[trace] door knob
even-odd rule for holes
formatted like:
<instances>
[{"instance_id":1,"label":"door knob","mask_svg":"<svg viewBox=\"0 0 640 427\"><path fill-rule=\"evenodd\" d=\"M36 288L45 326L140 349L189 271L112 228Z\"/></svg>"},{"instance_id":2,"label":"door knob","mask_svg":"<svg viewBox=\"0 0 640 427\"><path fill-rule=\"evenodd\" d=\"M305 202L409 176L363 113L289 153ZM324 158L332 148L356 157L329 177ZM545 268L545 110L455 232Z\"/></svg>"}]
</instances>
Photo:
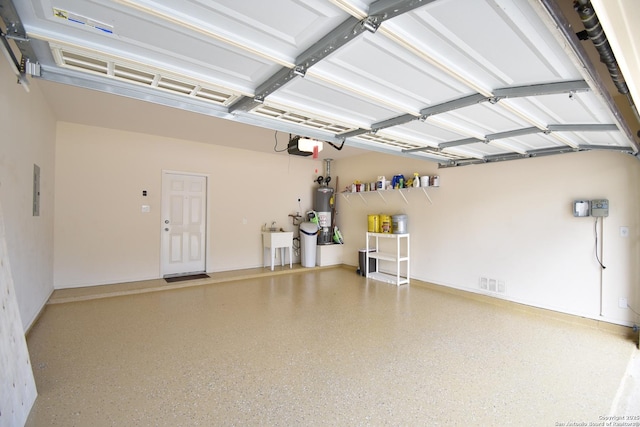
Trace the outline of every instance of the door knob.
<instances>
[{"instance_id":1,"label":"door knob","mask_svg":"<svg viewBox=\"0 0 640 427\"><path fill-rule=\"evenodd\" d=\"M166 223L164 224L169 224L170 221L168 219L164 221Z\"/></svg>"},{"instance_id":2,"label":"door knob","mask_svg":"<svg viewBox=\"0 0 640 427\"><path fill-rule=\"evenodd\" d=\"M168 232L169 230L169 228L165 228L164 230Z\"/></svg>"}]
</instances>

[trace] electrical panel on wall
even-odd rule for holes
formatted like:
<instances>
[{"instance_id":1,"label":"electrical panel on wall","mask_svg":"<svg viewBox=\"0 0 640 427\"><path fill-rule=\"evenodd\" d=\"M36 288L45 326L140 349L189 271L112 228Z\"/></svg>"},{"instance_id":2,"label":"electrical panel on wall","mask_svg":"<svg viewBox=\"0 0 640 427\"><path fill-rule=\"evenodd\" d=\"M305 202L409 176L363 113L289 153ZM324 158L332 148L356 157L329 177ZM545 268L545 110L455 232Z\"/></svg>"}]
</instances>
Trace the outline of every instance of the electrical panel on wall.
<instances>
[{"instance_id":1,"label":"electrical panel on wall","mask_svg":"<svg viewBox=\"0 0 640 427\"><path fill-rule=\"evenodd\" d=\"M591 206L591 216L598 217L607 217L609 214L609 201L606 199L599 199L595 200L592 200L590 204Z\"/></svg>"},{"instance_id":2,"label":"electrical panel on wall","mask_svg":"<svg viewBox=\"0 0 640 427\"><path fill-rule=\"evenodd\" d=\"M575 200L573 203L573 213L574 217L585 217L589 216L590 210L590 205L589 201L583 200Z\"/></svg>"}]
</instances>

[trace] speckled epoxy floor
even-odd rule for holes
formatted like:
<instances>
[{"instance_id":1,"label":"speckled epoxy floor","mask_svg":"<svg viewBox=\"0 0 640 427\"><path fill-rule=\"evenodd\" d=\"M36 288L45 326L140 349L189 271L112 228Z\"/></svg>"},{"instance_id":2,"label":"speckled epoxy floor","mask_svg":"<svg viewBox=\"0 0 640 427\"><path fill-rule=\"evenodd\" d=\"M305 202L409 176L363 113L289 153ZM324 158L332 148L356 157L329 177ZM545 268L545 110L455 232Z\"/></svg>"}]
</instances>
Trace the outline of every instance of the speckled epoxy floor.
<instances>
[{"instance_id":1,"label":"speckled epoxy floor","mask_svg":"<svg viewBox=\"0 0 640 427\"><path fill-rule=\"evenodd\" d=\"M552 425L574 421L595 422L609 413L631 356L637 352L634 342L622 336L504 306L499 306L414 285L397 287L356 276L350 269L331 269L218 283L159 292L49 305L27 338L39 394L27 426L139 426L284 425Z\"/></svg>"}]
</instances>

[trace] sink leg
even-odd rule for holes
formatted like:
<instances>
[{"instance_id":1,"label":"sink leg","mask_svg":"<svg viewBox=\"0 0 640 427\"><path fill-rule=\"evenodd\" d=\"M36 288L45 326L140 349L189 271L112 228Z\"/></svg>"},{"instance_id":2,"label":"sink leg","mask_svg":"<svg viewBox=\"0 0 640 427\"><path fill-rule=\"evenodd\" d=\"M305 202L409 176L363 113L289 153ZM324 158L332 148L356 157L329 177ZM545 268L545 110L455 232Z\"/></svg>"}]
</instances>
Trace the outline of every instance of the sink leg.
<instances>
[{"instance_id":1,"label":"sink leg","mask_svg":"<svg viewBox=\"0 0 640 427\"><path fill-rule=\"evenodd\" d=\"M274 268L275 252L275 250L274 248L270 248L271 264L271 269L273 272Z\"/></svg>"}]
</instances>

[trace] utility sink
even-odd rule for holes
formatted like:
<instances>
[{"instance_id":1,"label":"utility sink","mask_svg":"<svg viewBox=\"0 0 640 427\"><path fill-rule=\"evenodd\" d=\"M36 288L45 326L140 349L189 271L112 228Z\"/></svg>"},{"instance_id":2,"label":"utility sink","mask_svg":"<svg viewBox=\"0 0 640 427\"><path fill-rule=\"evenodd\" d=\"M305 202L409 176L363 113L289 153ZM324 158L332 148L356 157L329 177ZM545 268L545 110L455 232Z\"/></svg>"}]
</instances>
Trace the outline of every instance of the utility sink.
<instances>
[{"instance_id":1,"label":"utility sink","mask_svg":"<svg viewBox=\"0 0 640 427\"><path fill-rule=\"evenodd\" d=\"M288 248L289 256L289 260L290 268L292 268L292 256L293 232L281 231L266 231L262 232L263 246L263 259L264 257L264 251L268 249L270 253L270 262L271 270L274 270L275 249L280 249L281 259L281 265L284 266L285 253L284 250Z\"/></svg>"}]
</instances>

